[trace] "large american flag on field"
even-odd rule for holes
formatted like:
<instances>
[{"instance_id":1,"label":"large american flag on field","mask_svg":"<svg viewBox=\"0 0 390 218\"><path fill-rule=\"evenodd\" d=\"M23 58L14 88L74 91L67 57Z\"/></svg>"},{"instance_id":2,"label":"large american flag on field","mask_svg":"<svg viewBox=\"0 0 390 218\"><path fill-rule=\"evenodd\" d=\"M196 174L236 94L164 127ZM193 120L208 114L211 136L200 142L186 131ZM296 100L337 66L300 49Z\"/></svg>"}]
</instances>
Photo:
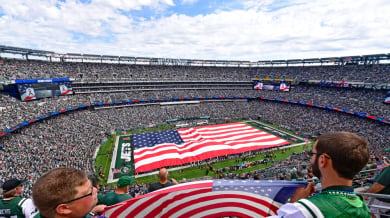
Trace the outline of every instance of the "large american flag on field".
<instances>
[{"instance_id":1,"label":"large american flag on field","mask_svg":"<svg viewBox=\"0 0 390 218\"><path fill-rule=\"evenodd\" d=\"M308 183L304 182L274 181L250 180L207 180L181 184L169 187L138 197L105 208L104 216L109 217L159 217L163 218L173 217L177 218L198 217L229 217L233 216L240 217L264 217L276 214L279 207L285 203L293 194L298 187L303 187Z\"/></svg>"},{"instance_id":2,"label":"large american flag on field","mask_svg":"<svg viewBox=\"0 0 390 218\"><path fill-rule=\"evenodd\" d=\"M273 135L242 123L231 123L229 124L215 125L181 129L140 134L133 135L134 155L134 160L135 172L142 172L151 170L166 166L174 166L220 156L238 153L289 144L289 142Z\"/></svg>"}]
</instances>

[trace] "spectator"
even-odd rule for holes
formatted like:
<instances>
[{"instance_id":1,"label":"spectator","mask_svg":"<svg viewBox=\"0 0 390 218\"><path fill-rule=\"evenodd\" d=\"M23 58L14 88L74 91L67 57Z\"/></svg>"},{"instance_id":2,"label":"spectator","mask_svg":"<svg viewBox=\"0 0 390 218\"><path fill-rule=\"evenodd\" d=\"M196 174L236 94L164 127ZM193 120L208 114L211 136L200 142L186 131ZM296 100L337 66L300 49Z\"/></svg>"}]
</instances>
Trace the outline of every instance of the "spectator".
<instances>
[{"instance_id":1,"label":"spectator","mask_svg":"<svg viewBox=\"0 0 390 218\"><path fill-rule=\"evenodd\" d=\"M20 180L16 179L10 179L5 182L2 187L3 193L4 198L0 200L0 217L13 217L17 218L24 217L29 218L36 210L36 209L31 199L22 198L18 195L22 192L24 182Z\"/></svg>"},{"instance_id":2,"label":"spectator","mask_svg":"<svg viewBox=\"0 0 390 218\"><path fill-rule=\"evenodd\" d=\"M260 90L253 90L250 79L256 77L283 78L294 78L298 83L301 78L320 80L335 80L367 82L377 82L390 81L390 64L345 66L263 67L247 67L234 68L230 67L182 66L144 66L135 64L89 63L45 61L37 60L24 60L1 58L5 62L0 65L0 76L2 80L37 78L72 77L76 79L73 85L74 95L49 98L24 103L7 95L0 95L0 133L19 124L49 113L80 105L86 105L96 102L110 102L130 99L173 98L201 96L242 96L279 98L331 106L390 119L390 106L382 103L387 91L363 88L354 88L328 87L301 83L293 86L290 92L284 92ZM351 131L363 136L370 142L370 155L381 157L390 140L388 136L390 125L348 114L302 106L268 101L240 101L220 102L202 101L198 104L167 106L150 105L101 110L97 107L90 110L77 110L45 120L37 122L0 138L0 179L0 183L12 175L28 180L32 184L44 173L51 169L59 167L70 167L84 170L90 175L98 170L93 168L94 153L105 138L104 134L109 130L140 128L151 125L158 125L171 118L184 118L208 115L215 123L225 118L244 117L261 117L278 126L288 129L296 134L316 136L325 131ZM274 166L275 173L285 178L285 168ZM25 197L31 196L31 188L26 186L20 196ZM147 80L157 82L149 85L141 81ZM227 81L243 81L236 84L225 83ZM174 84L178 81L188 81L184 83Z\"/></svg>"},{"instance_id":3,"label":"spectator","mask_svg":"<svg viewBox=\"0 0 390 218\"><path fill-rule=\"evenodd\" d=\"M119 178L116 190L113 192L108 192L104 197L102 202L104 203L102 204L109 206L132 198L133 197L128 194L129 193L130 185L135 181L134 177L124 176L123 176Z\"/></svg>"},{"instance_id":4,"label":"spectator","mask_svg":"<svg viewBox=\"0 0 390 218\"><path fill-rule=\"evenodd\" d=\"M148 192L152 192L160 189L174 185L177 185L178 183L175 179L171 178L169 178L169 173L167 169L166 168L162 168L159 170L158 177L160 181L155 183L152 183L149 187Z\"/></svg>"},{"instance_id":5,"label":"spectator","mask_svg":"<svg viewBox=\"0 0 390 218\"><path fill-rule=\"evenodd\" d=\"M368 142L355 134L347 132L335 132L321 135L313 147L311 161L313 172L321 181L323 189L321 193L311 196L314 192L314 183L309 183L307 187L299 189L297 191L291 199L290 203L283 206L277 212L279 217L362 217L367 218L371 217L370 211L365 203L363 198L355 194L352 185L352 181L355 175L367 164L369 157Z\"/></svg>"},{"instance_id":6,"label":"spectator","mask_svg":"<svg viewBox=\"0 0 390 218\"><path fill-rule=\"evenodd\" d=\"M375 179L374 184L368 189L367 193L376 193L381 194L390 195L390 166L385 167ZM390 199L376 198L369 202L371 203L369 204L383 206L389 208L390 206ZM372 213L378 218L380 217L380 214L385 214L389 212L390 212L389 210L378 208L372 208ZM384 159L384 162L386 162L386 159Z\"/></svg>"},{"instance_id":7,"label":"spectator","mask_svg":"<svg viewBox=\"0 0 390 218\"><path fill-rule=\"evenodd\" d=\"M34 184L32 192L33 200L37 207L41 216L50 218L65 217L82 217L87 215L91 211L92 211L97 202L97 191L91 184L86 175L83 171L72 168L57 168L52 170L51 170L39 178L35 184Z\"/></svg>"},{"instance_id":8,"label":"spectator","mask_svg":"<svg viewBox=\"0 0 390 218\"><path fill-rule=\"evenodd\" d=\"M97 205L102 205L103 203L103 201L104 195L100 194L99 191L99 180L95 177L91 177L90 179L92 186L96 188L98 192L97 196L98 198Z\"/></svg>"}]
</instances>

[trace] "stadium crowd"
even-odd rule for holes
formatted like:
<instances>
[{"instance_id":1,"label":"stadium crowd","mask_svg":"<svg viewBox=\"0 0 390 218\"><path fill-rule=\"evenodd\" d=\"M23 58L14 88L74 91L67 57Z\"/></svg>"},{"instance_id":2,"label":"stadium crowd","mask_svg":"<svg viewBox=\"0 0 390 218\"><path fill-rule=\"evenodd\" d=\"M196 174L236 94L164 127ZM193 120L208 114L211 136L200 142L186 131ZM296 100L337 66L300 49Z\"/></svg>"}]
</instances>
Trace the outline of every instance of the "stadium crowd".
<instances>
[{"instance_id":1,"label":"stadium crowd","mask_svg":"<svg viewBox=\"0 0 390 218\"><path fill-rule=\"evenodd\" d=\"M236 90L227 88L224 90L220 89L216 90L212 89L205 90L151 91L138 91L123 93L113 93L105 94L101 93L81 94L70 95L65 97L60 97L48 98L30 102L22 102L16 99L6 95L0 95L0 101L2 108L0 112L4 118L0 122L0 129L3 130L10 128L22 122L30 120L47 113L62 110L71 107L76 107L84 104L88 104L98 102L118 102L130 99L144 100L160 98L193 97L199 96L203 97L210 96L226 96L230 97L237 96L262 97L279 98L288 100L303 101L314 104L328 105L342 109L346 109L356 112L366 113L373 116L390 119L390 111L389 106L383 103L386 94L385 91L364 89L352 89L323 87L304 85L299 85L289 92L283 92L256 90L249 89L245 90L240 89Z\"/></svg>"},{"instance_id":2,"label":"stadium crowd","mask_svg":"<svg viewBox=\"0 0 390 218\"><path fill-rule=\"evenodd\" d=\"M366 137L371 143L371 154L378 156L385 155L385 149L389 143L388 133L390 127L387 125L342 113L294 105L264 101L236 102L223 102L203 103L196 105L186 105L166 106L162 107L158 105L130 107L121 109L91 110L84 110L59 116L34 124L30 127L21 129L16 132L2 138L1 143L4 148L1 152L1 179L14 175L29 179L31 184L44 172L54 167L74 167L92 172L94 150L101 144L105 134L117 129L126 129L164 123L166 119L200 116L209 116L215 119L236 118L254 117L259 116L263 119L278 125L286 127L297 134L316 136L323 132L344 130L356 132Z\"/></svg>"},{"instance_id":3,"label":"stadium crowd","mask_svg":"<svg viewBox=\"0 0 390 218\"><path fill-rule=\"evenodd\" d=\"M386 155L386 149L390 142L389 134L390 126L385 124L342 113L297 105L267 101L210 101L197 104L168 106L152 105L131 106L120 108L91 108L56 116L34 124L0 138L0 183L12 176L29 180L30 187L47 170L58 167L72 167L85 170L93 175L93 154L107 134L120 129L128 129L161 124L170 119L203 116L208 116L221 122L231 118L260 118L304 136L317 136L325 132L345 130L356 133L368 139L371 155L378 157ZM0 66L0 80L35 78L71 77L81 82L94 81L116 81L123 80L146 81L158 80L165 81L249 81L254 77L306 79L317 79L378 82L389 81L389 65L357 66L290 67L259 68L255 69L216 67L136 66L138 65L85 63L51 63L43 61L28 61L6 59ZM22 102L6 95L0 95L0 130L4 130L47 113L75 106L97 102L108 102L135 99L166 98L204 96L242 96L278 98L332 106L390 119L389 106L382 103L386 93L380 90L325 87L309 85L297 85L289 92L282 92L245 89L231 89L227 86L217 89L212 87L202 90L134 90L130 92L77 94L60 97L48 98L30 102ZM280 165L304 166L307 162L298 158L289 163L275 163L274 167L249 176L255 178L286 178L291 170L284 170ZM24 190L23 196L31 196L31 187Z\"/></svg>"},{"instance_id":4,"label":"stadium crowd","mask_svg":"<svg viewBox=\"0 0 390 218\"><path fill-rule=\"evenodd\" d=\"M367 65L330 65L318 66L260 67L256 68L234 67L194 66L159 66L107 63L64 62L52 62L36 60L25 61L25 60L3 58L0 64L0 80L11 80L16 79L39 78L71 77L84 82L90 81L94 82L101 81L117 81L121 80L130 81L151 81L155 80L186 81L250 81L253 77L268 78L280 78L303 79L326 80L347 81L372 82L383 83L390 80L388 73L390 65L383 64Z\"/></svg>"}]
</instances>

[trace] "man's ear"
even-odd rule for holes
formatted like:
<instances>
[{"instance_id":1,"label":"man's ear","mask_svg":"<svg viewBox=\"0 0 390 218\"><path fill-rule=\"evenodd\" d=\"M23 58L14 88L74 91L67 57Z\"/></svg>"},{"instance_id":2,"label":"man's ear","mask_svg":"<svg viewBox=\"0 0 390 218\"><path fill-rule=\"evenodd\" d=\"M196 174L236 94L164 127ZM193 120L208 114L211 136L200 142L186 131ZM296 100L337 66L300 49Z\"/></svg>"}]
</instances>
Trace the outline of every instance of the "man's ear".
<instances>
[{"instance_id":1,"label":"man's ear","mask_svg":"<svg viewBox=\"0 0 390 218\"><path fill-rule=\"evenodd\" d=\"M330 160L331 160L327 154L325 153L323 153L319 159L319 166L321 167L325 167L327 165L331 164Z\"/></svg>"},{"instance_id":2,"label":"man's ear","mask_svg":"<svg viewBox=\"0 0 390 218\"><path fill-rule=\"evenodd\" d=\"M71 208L70 210L67 204L61 204L57 206L56 209L57 214L66 215L71 214L69 213L73 213L72 212Z\"/></svg>"}]
</instances>

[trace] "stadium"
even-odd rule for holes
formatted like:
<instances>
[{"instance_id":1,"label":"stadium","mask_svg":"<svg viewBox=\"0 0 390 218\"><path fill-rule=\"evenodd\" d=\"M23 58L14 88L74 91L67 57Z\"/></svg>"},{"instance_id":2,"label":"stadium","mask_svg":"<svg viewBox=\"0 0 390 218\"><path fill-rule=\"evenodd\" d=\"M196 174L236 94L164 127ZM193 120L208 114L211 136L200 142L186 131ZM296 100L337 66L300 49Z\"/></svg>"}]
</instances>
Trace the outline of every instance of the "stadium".
<instances>
[{"instance_id":1,"label":"stadium","mask_svg":"<svg viewBox=\"0 0 390 218\"><path fill-rule=\"evenodd\" d=\"M370 154L373 158L389 155L390 107L388 103L390 84L390 54L284 60L265 60L256 62L128 57L91 54L59 53L48 51L6 46L0 46L0 55L11 54L20 58L0 57L0 106L1 112L0 151L1 181L13 175L28 180L31 185L45 172L55 167L70 167L85 170L88 175L95 175L101 180L102 192L110 190L121 175L135 175L139 184L132 189L141 193L147 184L156 180L156 170L161 167L169 167L172 177L179 180L224 179L277 179L288 180L295 171L304 171L310 164L307 151L311 150L311 143L323 133L334 131L351 131L366 138L370 143ZM203 153L187 158L171 159L163 156L157 161L144 165L137 151L135 138L157 133L158 137L167 138L164 132L177 131L184 140L187 129L196 131L199 137L215 141ZM249 141L241 142L240 149L222 149L221 140L208 138L208 133L217 134L214 129L236 128L237 125L275 138L276 142ZM374 173L377 166L371 163L353 180L356 187L363 187ZM165 139L159 143L183 143ZM25 190L24 196L31 196L31 188ZM158 159L161 154L148 155L152 159Z\"/></svg>"}]
</instances>

